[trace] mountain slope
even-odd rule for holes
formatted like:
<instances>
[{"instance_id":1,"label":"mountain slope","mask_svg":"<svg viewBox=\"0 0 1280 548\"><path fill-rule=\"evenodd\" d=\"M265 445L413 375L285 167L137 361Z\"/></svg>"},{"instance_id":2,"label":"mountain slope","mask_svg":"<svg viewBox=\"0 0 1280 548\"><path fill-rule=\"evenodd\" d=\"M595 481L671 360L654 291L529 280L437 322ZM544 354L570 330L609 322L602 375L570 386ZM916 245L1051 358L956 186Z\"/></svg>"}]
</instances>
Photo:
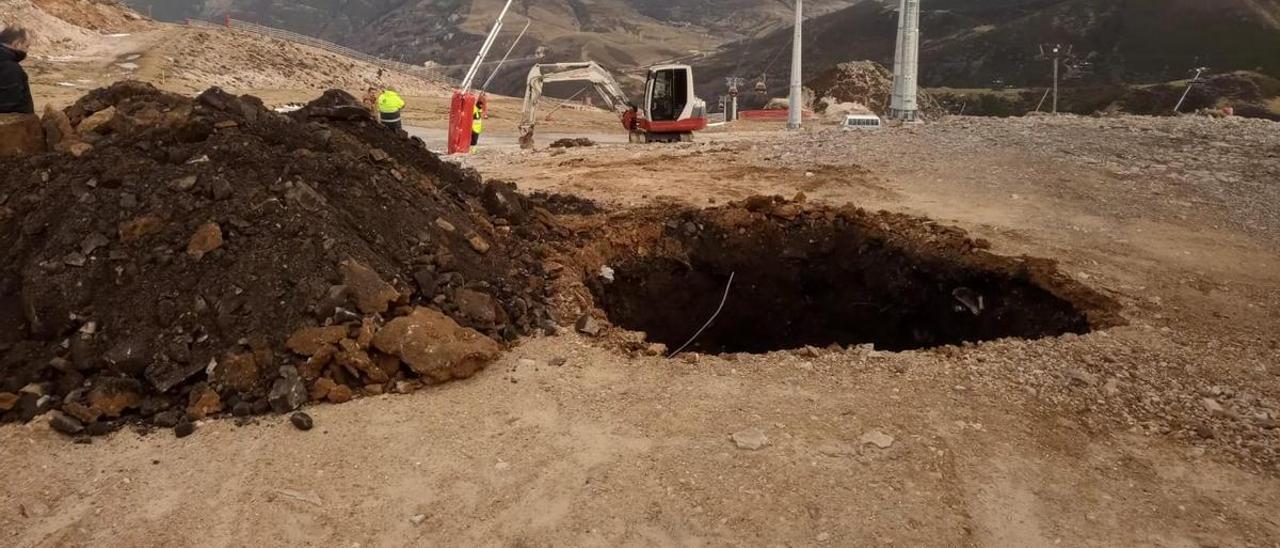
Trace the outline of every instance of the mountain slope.
<instances>
[{"instance_id":1,"label":"mountain slope","mask_svg":"<svg viewBox=\"0 0 1280 548\"><path fill-rule=\"evenodd\" d=\"M1037 58L1039 43L1072 44L1074 55L1066 77L1083 81L1154 82L1184 78L1190 68L1206 64L1216 71L1253 70L1274 76L1280 75L1280 0L938 0L924 3L922 14L921 81L928 86L985 87L1001 82L1012 86L1041 85L1049 80L1049 63ZM892 64L896 31L896 9L877 2L865 2L807 22L805 52L810 75L849 59L866 59ZM703 84L712 87L719 77L734 74L754 79L764 74L773 94L784 90L789 64L772 59L790 54L790 29L782 29L759 39L732 43L702 63Z\"/></svg>"},{"instance_id":2,"label":"mountain slope","mask_svg":"<svg viewBox=\"0 0 1280 548\"><path fill-rule=\"evenodd\" d=\"M788 26L793 14L790 1L770 0L516 0L497 47L506 47L526 21L533 23L517 52L517 57L528 57L541 48L549 61L592 59L615 69L641 65L713 49L726 42ZM415 62L434 61L448 66L470 62L505 0L129 0L133 7L162 19L175 20L190 17L216 19L229 14L237 18L315 36L381 56ZM807 6L811 14L829 13L853 4L856 0L810 0Z\"/></svg>"}]
</instances>

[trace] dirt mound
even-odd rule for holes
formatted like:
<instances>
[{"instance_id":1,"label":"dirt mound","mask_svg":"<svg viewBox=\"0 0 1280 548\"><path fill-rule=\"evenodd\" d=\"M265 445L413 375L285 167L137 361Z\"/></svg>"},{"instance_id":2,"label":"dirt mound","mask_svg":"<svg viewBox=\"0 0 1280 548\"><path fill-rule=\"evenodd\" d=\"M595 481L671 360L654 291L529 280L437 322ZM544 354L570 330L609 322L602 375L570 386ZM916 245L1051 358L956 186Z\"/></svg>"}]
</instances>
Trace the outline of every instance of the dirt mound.
<instances>
[{"instance_id":1,"label":"dirt mound","mask_svg":"<svg viewBox=\"0 0 1280 548\"><path fill-rule=\"evenodd\" d=\"M82 50L101 39L101 34L68 22L41 9L28 0L7 0L0 3L0 26L17 25L23 26L30 31L31 47L34 56L60 55Z\"/></svg>"},{"instance_id":2,"label":"dirt mound","mask_svg":"<svg viewBox=\"0 0 1280 548\"><path fill-rule=\"evenodd\" d=\"M500 183L483 184L478 175L442 161L417 140L383 129L351 95L334 91L287 116L268 111L255 97L234 97L214 87L194 99L158 91L145 83L125 82L89 93L66 111L66 120L92 148L78 156L50 154L0 163L0 394L17 397L4 419L27 419L49 408L60 408L88 427L137 412L162 424L219 413L293 409L306 399L344 401L354 394L413 389L417 384L468 375L497 353L497 343L548 325L540 262L542 236L553 227L550 214Z\"/></svg>"},{"instance_id":3,"label":"dirt mound","mask_svg":"<svg viewBox=\"0 0 1280 548\"><path fill-rule=\"evenodd\" d=\"M579 138L564 138L557 140L550 144L550 148L566 148L587 147L591 147L597 144L589 138L581 137Z\"/></svg>"},{"instance_id":4,"label":"dirt mound","mask_svg":"<svg viewBox=\"0 0 1280 548\"><path fill-rule=\"evenodd\" d=\"M129 32L145 28L147 19L130 9L122 2L114 0L32 0L33 4L46 12L75 26L102 32Z\"/></svg>"},{"instance_id":5,"label":"dirt mound","mask_svg":"<svg viewBox=\"0 0 1280 548\"><path fill-rule=\"evenodd\" d=\"M396 72L382 70L378 66L312 47L242 31L227 29L193 29L173 35L168 42L161 44L158 54L169 62L164 70L154 78L158 83L181 84L192 90L201 90L210 85L231 89L310 89L318 92L334 88L359 92L369 87L395 89L404 95L442 97L448 95L449 89L443 84Z\"/></svg>"},{"instance_id":6,"label":"dirt mound","mask_svg":"<svg viewBox=\"0 0 1280 548\"><path fill-rule=\"evenodd\" d=\"M890 109L893 91L893 74L891 70L877 63L870 61L854 61L840 64L826 71L808 83L815 91L818 104L823 104L823 100L829 98L836 103L856 103L864 106L879 115L886 115ZM925 90L919 90L918 104L922 114L929 119L936 119L945 113L938 103Z\"/></svg>"}]
</instances>

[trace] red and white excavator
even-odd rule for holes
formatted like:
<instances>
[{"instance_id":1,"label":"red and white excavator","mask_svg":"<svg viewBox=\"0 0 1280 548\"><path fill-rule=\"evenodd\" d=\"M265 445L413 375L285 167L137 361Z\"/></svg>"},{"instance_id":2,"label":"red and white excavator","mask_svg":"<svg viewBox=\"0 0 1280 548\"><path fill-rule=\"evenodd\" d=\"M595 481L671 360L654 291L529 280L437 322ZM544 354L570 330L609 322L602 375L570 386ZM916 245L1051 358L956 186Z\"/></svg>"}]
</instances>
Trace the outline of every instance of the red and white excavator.
<instances>
[{"instance_id":1,"label":"red and white excavator","mask_svg":"<svg viewBox=\"0 0 1280 548\"><path fill-rule=\"evenodd\" d=\"M634 105L611 74L595 62L536 64L529 72L520 128L520 143L522 148L532 148L536 121L536 108L546 83L577 81L590 82L600 96L621 118L622 125L629 131L631 143L691 141L693 132L707 128L706 106L703 100L695 96L693 70L689 65L660 65L649 68L646 80L644 102L641 106Z\"/></svg>"}]
</instances>

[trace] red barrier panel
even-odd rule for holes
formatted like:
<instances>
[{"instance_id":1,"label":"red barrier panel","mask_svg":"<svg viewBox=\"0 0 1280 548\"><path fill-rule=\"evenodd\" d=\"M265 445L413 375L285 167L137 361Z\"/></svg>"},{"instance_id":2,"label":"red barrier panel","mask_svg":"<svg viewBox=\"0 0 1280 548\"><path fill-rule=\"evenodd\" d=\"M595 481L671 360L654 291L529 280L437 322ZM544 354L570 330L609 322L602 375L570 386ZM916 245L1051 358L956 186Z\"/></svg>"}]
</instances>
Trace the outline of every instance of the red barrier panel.
<instances>
[{"instance_id":1,"label":"red barrier panel","mask_svg":"<svg viewBox=\"0 0 1280 548\"><path fill-rule=\"evenodd\" d=\"M773 109L769 110L743 110L738 113L740 119L759 120L766 121L775 120L786 121L789 116L789 109ZM809 110L804 110L802 113L802 119L810 119L815 118L814 112Z\"/></svg>"},{"instance_id":2,"label":"red barrier panel","mask_svg":"<svg viewBox=\"0 0 1280 548\"><path fill-rule=\"evenodd\" d=\"M447 150L448 154L466 154L470 152L471 142L471 127L473 120L473 113L478 97L474 94L455 91L452 98L448 130L448 143Z\"/></svg>"}]
</instances>

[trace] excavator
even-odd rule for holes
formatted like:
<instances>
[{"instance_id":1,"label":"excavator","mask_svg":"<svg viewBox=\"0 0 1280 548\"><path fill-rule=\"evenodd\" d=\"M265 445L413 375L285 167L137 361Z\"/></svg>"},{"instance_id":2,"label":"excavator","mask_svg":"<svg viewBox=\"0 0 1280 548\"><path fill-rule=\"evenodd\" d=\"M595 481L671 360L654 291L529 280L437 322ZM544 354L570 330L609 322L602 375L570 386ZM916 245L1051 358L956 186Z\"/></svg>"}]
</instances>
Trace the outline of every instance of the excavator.
<instances>
[{"instance_id":1,"label":"excavator","mask_svg":"<svg viewBox=\"0 0 1280 548\"><path fill-rule=\"evenodd\" d=\"M545 84L555 82L585 81L593 85L600 97L619 115L632 143L665 142L691 142L693 133L707 127L706 106L703 100L695 96L693 72L689 65L670 64L650 67L646 78L644 102L640 107L633 104L612 75L595 62L572 62L568 63L539 64L532 67L527 78L527 86L524 99L519 141L522 148L533 148L536 122L536 109Z\"/></svg>"}]
</instances>

